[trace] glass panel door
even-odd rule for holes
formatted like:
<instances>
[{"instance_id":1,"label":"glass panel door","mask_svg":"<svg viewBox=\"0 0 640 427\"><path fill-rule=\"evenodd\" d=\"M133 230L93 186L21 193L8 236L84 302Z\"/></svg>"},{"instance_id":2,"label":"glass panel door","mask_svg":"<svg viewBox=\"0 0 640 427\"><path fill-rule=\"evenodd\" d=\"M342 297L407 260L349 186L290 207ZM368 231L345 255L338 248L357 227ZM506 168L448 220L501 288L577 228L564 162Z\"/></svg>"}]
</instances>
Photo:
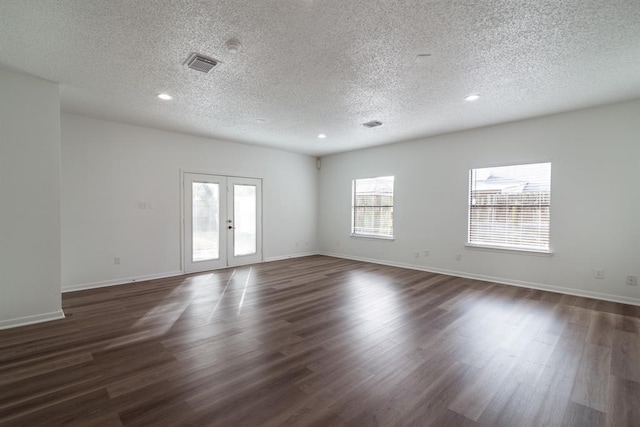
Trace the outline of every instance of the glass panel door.
<instances>
[{"instance_id":1,"label":"glass panel door","mask_svg":"<svg viewBox=\"0 0 640 427\"><path fill-rule=\"evenodd\" d=\"M223 267L262 262L261 179L219 176L204 174L184 173L183 202L183 236L184 268L185 272L205 271Z\"/></svg>"},{"instance_id":2,"label":"glass panel door","mask_svg":"<svg viewBox=\"0 0 640 427\"><path fill-rule=\"evenodd\" d=\"M233 236L229 236L228 245L229 265L238 265L258 262L262 261L261 250L261 180L249 178L229 177L228 182L230 190L229 211L228 215L232 225L231 231Z\"/></svg>"},{"instance_id":3,"label":"glass panel door","mask_svg":"<svg viewBox=\"0 0 640 427\"><path fill-rule=\"evenodd\" d=\"M234 237L234 256L241 256L256 254L256 234L257 230L256 221L256 186L252 185L241 185L235 184L233 187L234 196L233 223L235 224Z\"/></svg>"},{"instance_id":4,"label":"glass panel door","mask_svg":"<svg viewBox=\"0 0 640 427\"><path fill-rule=\"evenodd\" d=\"M192 189L192 261L195 262L219 259L220 209L220 185L217 183L201 182L192 182Z\"/></svg>"},{"instance_id":5,"label":"glass panel door","mask_svg":"<svg viewBox=\"0 0 640 427\"><path fill-rule=\"evenodd\" d=\"M226 213L226 177L201 174L184 174L184 181L184 258L184 266L185 272L204 271L227 266L226 253L226 232L223 226Z\"/></svg>"}]
</instances>

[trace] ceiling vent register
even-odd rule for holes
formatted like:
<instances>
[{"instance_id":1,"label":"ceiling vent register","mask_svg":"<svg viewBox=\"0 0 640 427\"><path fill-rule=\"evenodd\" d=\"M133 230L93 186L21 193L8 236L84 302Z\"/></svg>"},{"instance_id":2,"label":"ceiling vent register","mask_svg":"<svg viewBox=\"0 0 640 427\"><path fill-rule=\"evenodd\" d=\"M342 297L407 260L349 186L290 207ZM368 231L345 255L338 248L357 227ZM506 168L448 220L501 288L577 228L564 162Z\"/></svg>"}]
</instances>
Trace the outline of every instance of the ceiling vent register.
<instances>
[{"instance_id":1,"label":"ceiling vent register","mask_svg":"<svg viewBox=\"0 0 640 427\"><path fill-rule=\"evenodd\" d=\"M194 70L205 73L209 73L219 62L219 61L213 58L202 55L200 54L194 53L184 62L188 67Z\"/></svg>"},{"instance_id":2,"label":"ceiling vent register","mask_svg":"<svg viewBox=\"0 0 640 427\"><path fill-rule=\"evenodd\" d=\"M382 122L375 120L361 124L365 127L370 128L376 127L382 125Z\"/></svg>"}]
</instances>

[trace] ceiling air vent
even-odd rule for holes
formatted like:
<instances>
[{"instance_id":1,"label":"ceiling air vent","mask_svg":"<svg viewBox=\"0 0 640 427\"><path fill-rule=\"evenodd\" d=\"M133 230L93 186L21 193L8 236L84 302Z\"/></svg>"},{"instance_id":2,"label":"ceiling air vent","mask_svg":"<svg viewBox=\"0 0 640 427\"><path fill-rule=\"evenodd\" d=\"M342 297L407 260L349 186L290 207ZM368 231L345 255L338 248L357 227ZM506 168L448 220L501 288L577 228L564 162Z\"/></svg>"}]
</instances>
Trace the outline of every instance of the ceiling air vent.
<instances>
[{"instance_id":1,"label":"ceiling air vent","mask_svg":"<svg viewBox=\"0 0 640 427\"><path fill-rule=\"evenodd\" d=\"M194 70L199 71L204 73L208 73L220 62L213 58L202 55L200 54L194 53L185 61L185 65Z\"/></svg>"},{"instance_id":2,"label":"ceiling air vent","mask_svg":"<svg viewBox=\"0 0 640 427\"><path fill-rule=\"evenodd\" d=\"M370 128L376 127L382 125L382 122L375 120L361 124L365 127Z\"/></svg>"}]
</instances>

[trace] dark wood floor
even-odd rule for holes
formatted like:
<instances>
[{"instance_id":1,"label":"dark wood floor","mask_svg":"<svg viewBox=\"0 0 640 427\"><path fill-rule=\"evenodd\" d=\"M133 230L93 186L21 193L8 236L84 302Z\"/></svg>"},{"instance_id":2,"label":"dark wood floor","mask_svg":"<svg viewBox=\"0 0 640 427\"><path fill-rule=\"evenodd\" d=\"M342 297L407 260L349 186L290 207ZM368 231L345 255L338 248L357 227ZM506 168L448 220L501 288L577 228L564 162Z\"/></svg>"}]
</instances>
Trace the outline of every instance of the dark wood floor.
<instances>
[{"instance_id":1,"label":"dark wood floor","mask_svg":"<svg viewBox=\"0 0 640 427\"><path fill-rule=\"evenodd\" d=\"M303 258L67 294L63 295L64 320L0 331L0 425L191 425L258 426L267 425L444 426L640 426L640 307L632 306L321 256Z\"/></svg>"}]
</instances>

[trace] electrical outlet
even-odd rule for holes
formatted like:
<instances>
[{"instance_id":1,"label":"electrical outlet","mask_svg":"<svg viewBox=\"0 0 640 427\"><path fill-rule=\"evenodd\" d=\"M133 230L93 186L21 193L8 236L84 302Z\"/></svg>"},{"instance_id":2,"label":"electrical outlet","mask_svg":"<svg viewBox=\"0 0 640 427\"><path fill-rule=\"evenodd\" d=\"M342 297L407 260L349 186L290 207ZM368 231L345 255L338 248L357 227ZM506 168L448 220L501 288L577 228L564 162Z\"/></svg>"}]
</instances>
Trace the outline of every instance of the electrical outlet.
<instances>
[{"instance_id":1,"label":"electrical outlet","mask_svg":"<svg viewBox=\"0 0 640 427\"><path fill-rule=\"evenodd\" d=\"M338 239L336 242L336 246L340 247L338 246L340 246L340 242Z\"/></svg>"},{"instance_id":2,"label":"electrical outlet","mask_svg":"<svg viewBox=\"0 0 640 427\"><path fill-rule=\"evenodd\" d=\"M605 277L605 273L603 269L595 269L594 272L594 278L597 279L604 279Z\"/></svg>"},{"instance_id":3,"label":"electrical outlet","mask_svg":"<svg viewBox=\"0 0 640 427\"><path fill-rule=\"evenodd\" d=\"M456 261L460 261L462 257L462 255L460 254L456 254L455 259Z\"/></svg>"},{"instance_id":4,"label":"electrical outlet","mask_svg":"<svg viewBox=\"0 0 640 427\"><path fill-rule=\"evenodd\" d=\"M115 265L119 265L121 263L120 261L120 257L114 257L114 263Z\"/></svg>"},{"instance_id":5,"label":"electrical outlet","mask_svg":"<svg viewBox=\"0 0 640 427\"><path fill-rule=\"evenodd\" d=\"M418 258L419 256L419 252L417 251L414 252L414 257Z\"/></svg>"},{"instance_id":6,"label":"electrical outlet","mask_svg":"<svg viewBox=\"0 0 640 427\"><path fill-rule=\"evenodd\" d=\"M424 250L424 256L427 257L430 255L430 250L426 249L428 250Z\"/></svg>"},{"instance_id":7,"label":"electrical outlet","mask_svg":"<svg viewBox=\"0 0 640 427\"><path fill-rule=\"evenodd\" d=\"M637 286L638 282L638 277L633 275L629 275L626 279L626 284L630 286Z\"/></svg>"},{"instance_id":8,"label":"electrical outlet","mask_svg":"<svg viewBox=\"0 0 640 427\"><path fill-rule=\"evenodd\" d=\"M296 241L295 244L296 247L299 247L299 241Z\"/></svg>"}]
</instances>

